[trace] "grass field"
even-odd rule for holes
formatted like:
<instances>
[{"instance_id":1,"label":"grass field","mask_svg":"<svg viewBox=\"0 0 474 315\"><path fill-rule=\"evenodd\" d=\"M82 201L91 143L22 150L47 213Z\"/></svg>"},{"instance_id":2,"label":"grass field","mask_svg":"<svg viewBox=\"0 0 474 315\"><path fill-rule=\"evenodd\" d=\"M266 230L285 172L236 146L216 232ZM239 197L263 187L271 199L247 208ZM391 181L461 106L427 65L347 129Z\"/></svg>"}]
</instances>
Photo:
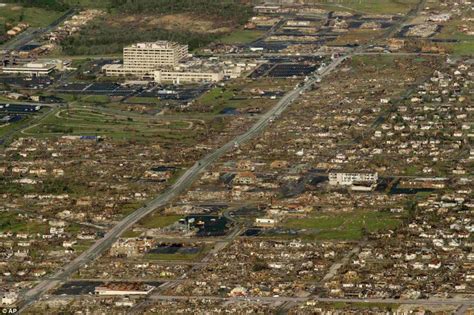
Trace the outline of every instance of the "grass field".
<instances>
[{"instance_id":1,"label":"grass field","mask_svg":"<svg viewBox=\"0 0 474 315\"><path fill-rule=\"evenodd\" d=\"M19 121L14 123L0 124L0 138L19 128L23 128L22 127L27 125L33 118L33 117L28 116L23 118Z\"/></svg>"},{"instance_id":2,"label":"grass field","mask_svg":"<svg viewBox=\"0 0 474 315\"><path fill-rule=\"evenodd\" d=\"M261 37L264 33L264 32L256 30L237 30L235 31L222 37L219 41L225 44L241 44L250 43Z\"/></svg>"},{"instance_id":3,"label":"grass field","mask_svg":"<svg viewBox=\"0 0 474 315\"><path fill-rule=\"evenodd\" d=\"M463 56L473 56L474 54L474 40L462 40L456 43L444 43L442 46L446 48L448 52L454 55Z\"/></svg>"},{"instance_id":4,"label":"grass field","mask_svg":"<svg viewBox=\"0 0 474 315\"><path fill-rule=\"evenodd\" d=\"M127 113L119 114L103 112L99 109L88 107L72 107L69 109L61 109L50 115L39 123L28 128L21 132L25 135L42 137L68 135L91 135L104 136L121 139L159 137L165 141L170 140L181 140L186 141L193 138L193 125L191 122L178 120L168 121L153 120L153 118L145 116L128 116Z\"/></svg>"},{"instance_id":5,"label":"grass field","mask_svg":"<svg viewBox=\"0 0 474 315\"><path fill-rule=\"evenodd\" d=\"M181 216L173 215L163 215L159 213L157 213L152 215L145 218L138 223L141 227L151 229L156 228L160 228L165 227L172 224L182 218Z\"/></svg>"},{"instance_id":6,"label":"grass field","mask_svg":"<svg viewBox=\"0 0 474 315\"><path fill-rule=\"evenodd\" d=\"M148 253L145 255L145 259L152 260L178 261L189 261L198 260L202 258L210 249L210 246L205 246L200 248L198 252L193 254L188 254L180 253L168 254Z\"/></svg>"},{"instance_id":7,"label":"grass field","mask_svg":"<svg viewBox=\"0 0 474 315\"><path fill-rule=\"evenodd\" d=\"M24 22L28 23L32 27L43 27L48 25L54 21L61 16L64 12L60 12L42 9L43 8L27 7L23 7L19 5L13 4L8 4L4 7L0 8L0 23L9 23L16 24L14 23Z\"/></svg>"},{"instance_id":8,"label":"grass field","mask_svg":"<svg viewBox=\"0 0 474 315\"><path fill-rule=\"evenodd\" d=\"M342 34L333 41L328 42L329 45L340 45L359 44L359 45L368 43L369 42L382 34L382 31L378 30L371 30L362 29L358 30L353 30L349 32Z\"/></svg>"},{"instance_id":9,"label":"grass field","mask_svg":"<svg viewBox=\"0 0 474 315\"><path fill-rule=\"evenodd\" d=\"M276 102L277 100L266 99L264 98L256 100L248 91L254 89L288 91L293 87L296 81L289 78L279 79L281 78L265 78L250 81L244 79L236 80L231 83L227 84L224 88L220 87L213 88L196 100L196 106L208 109L215 114L219 113L223 108L230 107L240 109L253 107L257 107L265 109Z\"/></svg>"},{"instance_id":10,"label":"grass field","mask_svg":"<svg viewBox=\"0 0 474 315\"><path fill-rule=\"evenodd\" d=\"M326 239L349 240L357 240L363 237L363 233L364 229L368 232L372 233L381 230L394 229L402 223L401 218L397 217L390 213L374 212L354 212L350 213L343 213L322 215L318 215L302 219L289 219L282 226L287 229L308 230L303 233L310 238L326 240Z\"/></svg>"},{"instance_id":11,"label":"grass field","mask_svg":"<svg viewBox=\"0 0 474 315\"><path fill-rule=\"evenodd\" d=\"M18 232L27 233L46 233L48 226L39 222L33 221L28 221L27 219L18 217L18 214L13 213L9 212L2 212L0 215L0 232L5 232L7 231L15 233L20 233Z\"/></svg>"},{"instance_id":12,"label":"grass field","mask_svg":"<svg viewBox=\"0 0 474 315\"><path fill-rule=\"evenodd\" d=\"M145 255L145 258L149 260L156 260L177 261L189 261L194 260L201 256L201 254L200 253L194 254L178 254L180 253L174 254L157 254L151 253Z\"/></svg>"},{"instance_id":13,"label":"grass field","mask_svg":"<svg viewBox=\"0 0 474 315\"><path fill-rule=\"evenodd\" d=\"M64 0L64 4L65 3L71 6L76 6L86 8L107 8L111 1L107 0L102 0L98 1L94 0Z\"/></svg>"},{"instance_id":14,"label":"grass field","mask_svg":"<svg viewBox=\"0 0 474 315\"><path fill-rule=\"evenodd\" d=\"M373 14L405 14L409 12L418 2L417 0L319 0L314 3L320 3L325 7L333 9L337 8L341 10L357 11L357 12Z\"/></svg>"}]
</instances>

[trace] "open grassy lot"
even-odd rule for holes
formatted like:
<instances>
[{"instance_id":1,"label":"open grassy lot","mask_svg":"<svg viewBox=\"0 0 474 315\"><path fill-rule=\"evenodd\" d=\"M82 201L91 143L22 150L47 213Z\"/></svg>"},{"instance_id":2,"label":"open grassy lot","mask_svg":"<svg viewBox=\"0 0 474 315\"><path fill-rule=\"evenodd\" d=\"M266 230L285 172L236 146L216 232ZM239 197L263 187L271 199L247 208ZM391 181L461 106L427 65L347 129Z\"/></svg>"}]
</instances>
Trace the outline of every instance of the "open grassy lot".
<instances>
[{"instance_id":1,"label":"open grassy lot","mask_svg":"<svg viewBox=\"0 0 474 315\"><path fill-rule=\"evenodd\" d=\"M250 43L261 37L264 33L263 31L253 30L237 30L235 31L222 37L219 41L225 44L241 44Z\"/></svg>"},{"instance_id":2,"label":"open grassy lot","mask_svg":"<svg viewBox=\"0 0 474 315\"><path fill-rule=\"evenodd\" d=\"M184 253L165 254L159 253L161 254L155 253L147 253L144 257L148 260L153 260L176 261L196 261L202 259L206 253L208 253L211 248L210 244L209 246L205 246L201 247L197 253L190 254Z\"/></svg>"},{"instance_id":3,"label":"open grassy lot","mask_svg":"<svg viewBox=\"0 0 474 315\"><path fill-rule=\"evenodd\" d=\"M319 3L328 8L335 9L362 12L360 13L377 14L405 14L409 12L418 2L417 0L320 0L314 2Z\"/></svg>"},{"instance_id":4,"label":"open grassy lot","mask_svg":"<svg viewBox=\"0 0 474 315\"><path fill-rule=\"evenodd\" d=\"M336 39L327 43L330 45L341 45L360 44L358 45L366 44L375 39L382 34L383 31L379 30L374 30L361 29L357 30L352 30L349 32L342 34Z\"/></svg>"},{"instance_id":5,"label":"open grassy lot","mask_svg":"<svg viewBox=\"0 0 474 315\"><path fill-rule=\"evenodd\" d=\"M33 118L34 117L25 117L20 120L20 121L13 123L0 124L0 138L16 130L17 129L27 125Z\"/></svg>"},{"instance_id":6,"label":"open grassy lot","mask_svg":"<svg viewBox=\"0 0 474 315\"><path fill-rule=\"evenodd\" d=\"M29 24L33 27L40 27L47 26L61 16L63 12L48 10L42 8L30 7L24 7L20 5L14 4L7 4L6 6L0 8L0 24L8 23L15 24L21 22L25 22Z\"/></svg>"},{"instance_id":7,"label":"open grassy lot","mask_svg":"<svg viewBox=\"0 0 474 315\"><path fill-rule=\"evenodd\" d=\"M178 253L172 254L159 254L149 253L151 254L146 254L145 258L149 260L155 260L176 261L190 261L195 260L202 256L202 254L201 253L193 254L182 254Z\"/></svg>"},{"instance_id":8,"label":"open grassy lot","mask_svg":"<svg viewBox=\"0 0 474 315\"><path fill-rule=\"evenodd\" d=\"M372 233L380 230L393 229L402 224L402 218L396 216L390 213L376 212L371 212L368 211L364 212L341 213L335 214L323 214L301 219L290 219L283 223L283 227L289 229L305 230L303 234L309 238L319 239L324 240L328 239L347 240L357 240L363 237L365 231Z\"/></svg>"},{"instance_id":9,"label":"open grassy lot","mask_svg":"<svg viewBox=\"0 0 474 315\"><path fill-rule=\"evenodd\" d=\"M110 6L110 0L102 0L98 1L94 0L64 0L62 1L70 6L73 6L87 8L97 8L104 9Z\"/></svg>"},{"instance_id":10,"label":"open grassy lot","mask_svg":"<svg viewBox=\"0 0 474 315\"><path fill-rule=\"evenodd\" d=\"M135 116L117 113L108 113L95 108L75 106L68 109L63 108L56 111L56 112L40 122L22 131L24 135L43 137L48 136L75 135L91 135L104 136L121 139L159 137L165 140L170 139L187 141L185 140L193 138L193 130L194 124L188 121L174 120L170 121L154 120L150 117L144 116Z\"/></svg>"},{"instance_id":11,"label":"open grassy lot","mask_svg":"<svg viewBox=\"0 0 474 315\"><path fill-rule=\"evenodd\" d=\"M7 231L15 233L46 233L48 226L39 222L26 220L23 218L18 217L18 214L9 212L0 212L0 232L7 232Z\"/></svg>"},{"instance_id":12,"label":"open grassy lot","mask_svg":"<svg viewBox=\"0 0 474 315\"><path fill-rule=\"evenodd\" d=\"M446 48L448 52L454 55L463 56L473 56L474 54L474 40L460 40L459 42L453 43L443 43L442 46Z\"/></svg>"},{"instance_id":13,"label":"open grassy lot","mask_svg":"<svg viewBox=\"0 0 474 315\"><path fill-rule=\"evenodd\" d=\"M214 113L215 114L219 113L222 109L230 107L237 109L241 109L258 107L262 109L265 109L275 103L277 99L271 99L267 98L255 99L256 95L251 93L252 90L258 89L272 91L287 91L293 88L296 81L293 79L287 78L283 79L277 78L260 78L257 80L241 79L233 81L224 87L217 87L213 88L196 100L195 107L205 111Z\"/></svg>"},{"instance_id":14,"label":"open grassy lot","mask_svg":"<svg viewBox=\"0 0 474 315\"><path fill-rule=\"evenodd\" d=\"M156 228L160 228L165 227L172 224L182 218L181 216L175 215L164 215L160 213L156 213L152 215L145 218L138 223L141 227L151 229Z\"/></svg>"}]
</instances>

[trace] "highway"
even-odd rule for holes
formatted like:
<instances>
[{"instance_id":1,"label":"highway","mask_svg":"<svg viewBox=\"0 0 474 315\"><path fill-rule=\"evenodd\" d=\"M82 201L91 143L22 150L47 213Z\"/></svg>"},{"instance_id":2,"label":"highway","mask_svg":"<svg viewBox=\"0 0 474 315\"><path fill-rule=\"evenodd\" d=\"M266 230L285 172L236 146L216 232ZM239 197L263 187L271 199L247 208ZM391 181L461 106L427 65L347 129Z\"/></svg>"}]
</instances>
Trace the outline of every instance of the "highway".
<instances>
[{"instance_id":1,"label":"highway","mask_svg":"<svg viewBox=\"0 0 474 315\"><path fill-rule=\"evenodd\" d=\"M18 306L21 312L29 306L50 290L54 288L69 277L81 267L93 261L107 251L111 246L120 236L124 232L130 228L134 224L152 212L168 203L192 185L192 184L206 168L227 152L244 143L258 134L286 110L299 96L310 88L315 83L320 79L329 74L339 65L351 55L346 55L335 60L319 72L317 76L313 77L305 82L302 86L296 88L288 93L273 107L258 120L248 131L225 144L197 162L182 175L170 188L143 207L138 209L126 217L105 234L106 235L95 243L87 250L60 270L50 276L31 289L24 293Z\"/></svg>"}]
</instances>

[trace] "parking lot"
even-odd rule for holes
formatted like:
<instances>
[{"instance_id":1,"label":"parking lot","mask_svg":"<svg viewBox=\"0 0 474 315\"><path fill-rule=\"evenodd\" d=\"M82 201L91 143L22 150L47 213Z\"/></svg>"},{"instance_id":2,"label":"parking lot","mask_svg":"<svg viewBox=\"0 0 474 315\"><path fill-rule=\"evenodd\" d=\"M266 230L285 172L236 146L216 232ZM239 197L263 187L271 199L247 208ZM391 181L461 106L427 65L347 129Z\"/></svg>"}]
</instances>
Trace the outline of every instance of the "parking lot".
<instances>
[{"instance_id":1,"label":"parking lot","mask_svg":"<svg viewBox=\"0 0 474 315\"><path fill-rule=\"evenodd\" d=\"M188 101L198 97L209 89L209 85L190 86L185 87L181 86L166 85L168 86L158 85L149 87L145 87L141 85L123 85L115 83L102 82L104 83L70 83L64 84L54 90L58 93L92 95L99 95L125 97L134 96L134 97L153 98L165 100Z\"/></svg>"},{"instance_id":2,"label":"parking lot","mask_svg":"<svg viewBox=\"0 0 474 315\"><path fill-rule=\"evenodd\" d=\"M0 113L8 113L27 114L31 114L36 113L41 110L42 107L38 105L20 104L19 104L0 103Z\"/></svg>"},{"instance_id":3,"label":"parking lot","mask_svg":"<svg viewBox=\"0 0 474 315\"><path fill-rule=\"evenodd\" d=\"M95 288L103 285L107 282L104 281L69 281L64 284L52 293L55 295L85 295L90 294L88 295L94 294ZM164 282L152 281L142 282L144 283L156 287L160 286ZM116 282L115 280L110 282Z\"/></svg>"},{"instance_id":4,"label":"parking lot","mask_svg":"<svg viewBox=\"0 0 474 315\"><path fill-rule=\"evenodd\" d=\"M48 87L53 84L54 78L52 77L22 77L6 75L0 75L0 84L13 86L22 88L27 89L43 89Z\"/></svg>"}]
</instances>

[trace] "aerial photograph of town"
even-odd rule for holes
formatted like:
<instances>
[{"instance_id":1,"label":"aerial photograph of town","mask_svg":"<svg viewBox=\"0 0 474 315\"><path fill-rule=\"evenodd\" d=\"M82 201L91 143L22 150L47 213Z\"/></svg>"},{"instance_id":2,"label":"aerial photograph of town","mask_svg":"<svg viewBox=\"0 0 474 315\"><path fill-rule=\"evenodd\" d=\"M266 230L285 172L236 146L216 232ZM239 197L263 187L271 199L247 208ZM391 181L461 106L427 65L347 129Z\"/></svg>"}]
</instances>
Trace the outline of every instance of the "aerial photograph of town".
<instances>
[{"instance_id":1,"label":"aerial photograph of town","mask_svg":"<svg viewBox=\"0 0 474 315\"><path fill-rule=\"evenodd\" d=\"M0 314L55 315L216 314L427 315L474 315L474 1L459 0L0 0Z\"/></svg>"}]
</instances>

